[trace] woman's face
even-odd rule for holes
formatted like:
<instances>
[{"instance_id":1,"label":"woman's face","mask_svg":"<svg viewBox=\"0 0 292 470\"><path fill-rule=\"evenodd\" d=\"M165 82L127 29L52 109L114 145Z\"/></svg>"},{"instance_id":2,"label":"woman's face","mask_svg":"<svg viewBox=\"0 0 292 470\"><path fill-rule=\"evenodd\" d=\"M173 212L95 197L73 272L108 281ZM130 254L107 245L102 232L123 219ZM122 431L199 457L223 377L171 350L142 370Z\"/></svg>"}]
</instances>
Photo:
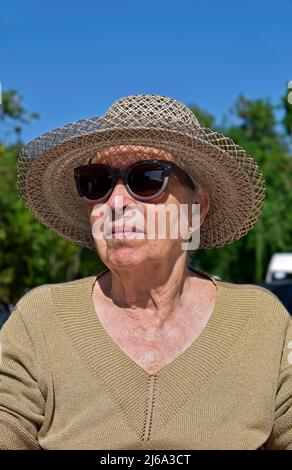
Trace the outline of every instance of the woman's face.
<instances>
[{"instance_id":1,"label":"woman's face","mask_svg":"<svg viewBox=\"0 0 292 470\"><path fill-rule=\"evenodd\" d=\"M143 202L137 200L129 194L121 179L118 181L110 196L103 204L88 203L88 213L97 251L104 264L110 268L142 266L146 263L154 262L158 263L178 257L182 252L182 242L186 243L191 235L191 203L201 202L201 224L209 207L207 194L199 202L195 192L191 201L190 194L176 176L172 175L164 193L151 201ZM100 151L92 158L92 163L102 163L115 167L126 167L139 160L156 159L174 160L170 153L158 149L133 145L110 147ZM124 233L112 233L113 226L123 226ZM189 205L188 214L182 211L182 204Z\"/></svg>"}]
</instances>

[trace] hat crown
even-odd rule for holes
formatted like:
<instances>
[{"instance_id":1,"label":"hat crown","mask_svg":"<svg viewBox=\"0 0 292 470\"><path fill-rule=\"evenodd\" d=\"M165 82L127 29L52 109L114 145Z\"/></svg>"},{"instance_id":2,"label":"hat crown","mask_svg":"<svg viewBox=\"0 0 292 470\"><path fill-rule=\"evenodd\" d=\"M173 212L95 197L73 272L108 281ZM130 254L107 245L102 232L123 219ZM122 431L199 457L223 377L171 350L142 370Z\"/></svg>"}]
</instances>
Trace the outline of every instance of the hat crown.
<instances>
[{"instance_id":1,"label":"hat crown","mask_svg":"<svg viewBox=\"0 0 292 470\"><path fill-rule=\"evenodd\" d=\"M117 126L135 126L140 125L144 127L152 127L156 124L172 125L179 124L185 126L186 128L201 127L199 122L195 115L188 107L176 100L165 96L150 94L141 94L137 95L132 95L121 98L114 102L107 112L104 117L107 122Z\"/></svg>"}]
</instances>

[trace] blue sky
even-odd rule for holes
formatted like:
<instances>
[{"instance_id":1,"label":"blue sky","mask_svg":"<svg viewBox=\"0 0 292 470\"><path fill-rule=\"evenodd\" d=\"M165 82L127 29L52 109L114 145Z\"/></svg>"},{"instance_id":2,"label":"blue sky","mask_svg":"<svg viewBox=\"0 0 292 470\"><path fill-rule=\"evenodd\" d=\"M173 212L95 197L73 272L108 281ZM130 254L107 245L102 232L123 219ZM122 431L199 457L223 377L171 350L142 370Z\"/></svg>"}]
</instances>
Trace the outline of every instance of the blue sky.
<instances>
[{"instance_id":1,"label":"blue sky","mask_svg":"<svg viewBox=\"0 0 292 470\"><path fill-rule=\"evenodd\" d=\"M23 96L26 109L40 113L40 119L24 129L23 138L27 141L44 132L82 118L103 114L116 99L130 94L143 93L156 93L173 97L187 104L195 103L213 113L219 122L222 116L234 102L240 92L251 98L269 98L275 103L284 92L287 82L292 79L292 0L184 0L176 1L168 0L129 1L53 0L49 2L42 0L10 0L1 2L0 19L0 79L3 89L16 88Z\"/></svg>"}]
</instances>

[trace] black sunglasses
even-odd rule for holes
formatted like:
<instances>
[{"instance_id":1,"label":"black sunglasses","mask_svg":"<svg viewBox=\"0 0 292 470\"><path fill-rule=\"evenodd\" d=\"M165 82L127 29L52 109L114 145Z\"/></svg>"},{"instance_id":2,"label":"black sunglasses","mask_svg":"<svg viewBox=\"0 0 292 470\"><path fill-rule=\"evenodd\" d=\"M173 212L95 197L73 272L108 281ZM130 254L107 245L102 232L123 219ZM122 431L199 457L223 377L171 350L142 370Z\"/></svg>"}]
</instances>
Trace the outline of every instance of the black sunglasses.
<instances>
[{"instance_id":1,"label":"black sunglasses","mask_svg":"<svg viewBox=\"0 0 292 470\"><path fill-rule=\"evenodd\" d=\"M163 160L140 160L125 168L116 168L103 164L89 164L74 168L74 176L78 192L81 197L91 202L102 202L108 199L115 186L118 179L122 179L130 195L136 199L142 201L146 201L151 200L159 196L166 188L171 173L175 173L181 182L189 186L194 190L194 184L190 177L174 163Z\"/></svg>"}]
</instances>

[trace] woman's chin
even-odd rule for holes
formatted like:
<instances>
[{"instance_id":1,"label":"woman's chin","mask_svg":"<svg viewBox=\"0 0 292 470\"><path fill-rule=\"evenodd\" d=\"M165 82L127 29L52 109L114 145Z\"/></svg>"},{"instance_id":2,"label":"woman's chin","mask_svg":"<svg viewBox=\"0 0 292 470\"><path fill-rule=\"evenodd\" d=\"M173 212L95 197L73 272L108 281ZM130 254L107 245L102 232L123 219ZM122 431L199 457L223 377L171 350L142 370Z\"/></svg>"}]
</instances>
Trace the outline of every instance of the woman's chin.
<instances>
[{"instance_id":1,"label":"woman's chin","mask_svg":"<svg viewBox=\"0 0 292 470\"><path fill-rule=\"evenodd\" d=\"M143 247L141 246L145 244L145 240L119 240L120 243L109 243L107 249L107 258L111 263L112 265L121 267L134 266L139 264L143 261L145 257L145 253Z\"/></svg>"}]
</instances>

